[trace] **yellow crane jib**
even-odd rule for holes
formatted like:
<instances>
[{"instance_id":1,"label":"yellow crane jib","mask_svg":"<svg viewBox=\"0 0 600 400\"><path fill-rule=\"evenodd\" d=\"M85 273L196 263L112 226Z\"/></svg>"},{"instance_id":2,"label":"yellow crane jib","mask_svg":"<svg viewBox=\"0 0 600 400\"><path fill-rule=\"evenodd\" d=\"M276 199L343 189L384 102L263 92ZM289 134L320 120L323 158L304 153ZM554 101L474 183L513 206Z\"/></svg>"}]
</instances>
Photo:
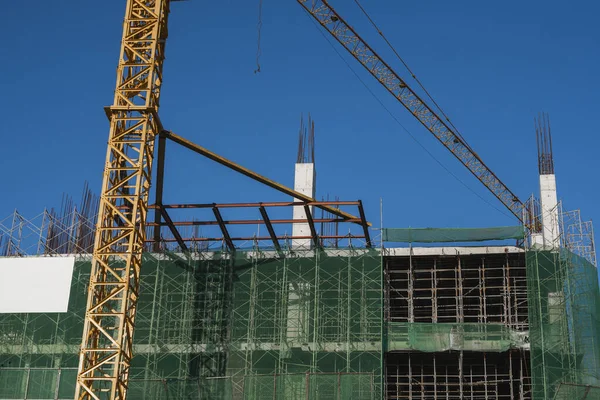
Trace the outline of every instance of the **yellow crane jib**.
<instances>
[{"instance_id":1,"label":"yellow crane jib","mask_svg":"<svg viewBox=\"0 0 600 400\"><path fill-rule=\"evenodd\" d=\"M519 199L485 164L466 142L433 111L407 84L355 31L329 4L327 0L296 0L300 5L327 31L362 65L416 118L489 190L521 221L524 221L525 206Z\"/></svg>"}]
</instances>

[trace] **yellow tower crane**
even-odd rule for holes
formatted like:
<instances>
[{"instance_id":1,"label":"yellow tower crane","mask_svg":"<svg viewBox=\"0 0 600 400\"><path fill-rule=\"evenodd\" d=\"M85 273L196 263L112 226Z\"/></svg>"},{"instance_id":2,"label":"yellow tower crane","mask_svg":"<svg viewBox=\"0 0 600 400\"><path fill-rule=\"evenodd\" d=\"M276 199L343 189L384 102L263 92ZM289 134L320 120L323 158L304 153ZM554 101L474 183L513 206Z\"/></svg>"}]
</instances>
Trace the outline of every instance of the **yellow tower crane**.
<instances>
[{"instance_id":1,"label":"yellow tower crane","mask_svg":"<svg viewBox=\"0 0 600 400\"><path fill-rule=\"evenodd\" d=\"M76 399L125 399L131 362L136 309L139 293L139 282L153 160L155 137L163 130L158 115L170 0L127 0L113 105L105 109L110 122L110 129L97 224L76 389Z\"/></svg>"}]
</instances>

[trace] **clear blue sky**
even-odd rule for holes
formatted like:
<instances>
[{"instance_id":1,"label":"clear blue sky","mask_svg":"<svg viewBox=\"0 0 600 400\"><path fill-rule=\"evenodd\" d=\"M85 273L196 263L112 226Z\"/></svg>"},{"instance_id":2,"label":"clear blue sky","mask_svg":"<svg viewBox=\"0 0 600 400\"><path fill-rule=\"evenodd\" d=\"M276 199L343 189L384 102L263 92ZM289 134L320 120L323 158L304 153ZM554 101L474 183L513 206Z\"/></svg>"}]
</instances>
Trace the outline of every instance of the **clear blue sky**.
<instances>
[{"instance_id":1,"label":"clear blue sky","mask_svg":"<svg viewBox=\"0 0 600 400\"><path fill-rule=\"evenodd\" d=\"M402 124L442 163L486 201L462 186L406 134L350 71L294 0L264 0L261 73L254 75L258 0L191 1L172 4L160 117L167 128L282 183L292 185L300 113L311 113L316 123L318 197L329 195L346 200L363 199L369 219L379 226L379 199L384 201L384 224L389 227L473 227L515 224L499 202L353 60L341 53ZM568 208L580 208L584 217L600 221L598 175L600 136L597 120L600 88L600 47L599 3L595 1L514 1L362 1L366 8L473 147L500 178L523 199L538 190L535 140L533 117L542 110L551 114L559 195ZM47 1L8 1L2 7L0 83L2 194L0 198L0 218L17 208L26 215L35 215L46 206L59 206L63 191L78 197L85 179L99 192L109 126L102 108L112 102L125 1L109 1L100 6L77 0ZM168 164L166 201L223 202L284 200L283 196L191 153L171 148ZM331 0L332 4L402 76L408 76L351 0Z\"/></svg>"}]
</instances>

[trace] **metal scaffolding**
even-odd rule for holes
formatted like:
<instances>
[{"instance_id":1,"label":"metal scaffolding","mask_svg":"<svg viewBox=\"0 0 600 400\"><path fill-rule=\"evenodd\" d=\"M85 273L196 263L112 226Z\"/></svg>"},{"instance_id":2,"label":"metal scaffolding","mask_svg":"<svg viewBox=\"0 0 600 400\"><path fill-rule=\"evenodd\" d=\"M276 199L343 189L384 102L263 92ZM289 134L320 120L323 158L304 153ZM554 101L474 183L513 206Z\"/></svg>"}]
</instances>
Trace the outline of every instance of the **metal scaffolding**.
<instances>
[{"instance_id":1,"label":"metal scaffolding","mask_svg":"<svg viewBox=\"0 0 600 400\"><path fill-rule=\"evenodd\" d=\"M302 397L318 398L335 392L334 399L344 395L349 388L363 399L377 398L382 389L382 319L381 260L378 251L363 248L342 250L259 251L180 253L145 254L144 260L132 366L129 399L184 398L188 395L227 399L234 398L260 399L268 388L284 398L290 393L303 393ZM0 398L30 398L36 393L37 398L60 399L73 398L79 345L85 307L85 289L90 267L90 258L82 255L76 263L68 314L0 314Z\"/></svg>"},{"instance_id":2,"label":"metal scaffolding","mask_svg":"<svg viewBox=\"0 0 600 400\"><path fill-rule=\"evenodd\" d=\"M450 249L447 254L431 255L412 255L386 259L386 276L389 305L386 309L389 322L464 323L502 324L516 331L527 331L527 284L525 272L525 258L523 252L504 252L473 254L467 249L454 251Z\"/></svg>"},{"instance_id":3,"label":"metal scaffolding","mask_svg":"<svg viewBox=\"0 0 600 400\"><path fill-rule=\"evenodd\" d=\"M533 394L535 399L567 399L571 400L597 398L600 391L600 320L597 315L600 310L600 296L592 224L581 220L579 211L560 211L560 249L532 248L527 253L527 270Z\"/></svg>"},{"instance_id":4,"label":"metal scaffolding","mask_svg":"<svg viewBox=\"0 0 600 400\"><path fill-rule=\"evenodd\" d=\"M210 247L192 246L203 241L189 240L189 252L182 252L176 241L162 241L160 253L144 253L128 396L132 399L200 398L213 399L342 399L346 398L373 399L471 398L476 399L588 399L595 394L600 367L598 311L598 286L591 224L582 222L578 212L562 212L561 251L500 246L367 249L361 223L354 224L356 235L342 239L345 248L326 245L291 248L283 238L278 250L270 236L247 236L249 248L232 251L225 240L211 242ZM70 399L73 395L91 260L89 255L79 254L75 266L67 314L0 314L0 399ZM36 226L42 219L15 218L19 223L3 225L4 238L18 251L9 255L51 255L72 249L81 236L65 233L50 252L47 225ZM77 207L66 207L59 220L64 221L63 232L87 232L79 227L84 218L72 218ZM225 226L236 236L241 220L227 218L228 212L240 205L216 205L223 211ZM182 235L200 225L221 229L215 220L192 220L193 224L175 224ZM265 208L289 210L293 203L262 203ZM260 215L260 205L246 204L241 209L253 209ZM324 216L323 226L336 223L333 216ZM316 223L318 239L323 239L323 228ZM434 231L432 235L448 235L448 230ZM282 227L293 221L272 225Z\"/></svg>"},{"instance_id":5,"label":"metal scaffolding","mask_svg":"<svg viewBox=\"0 0 600 400\"><path fill-rule=\"evenodd\" d=\"M437 399L460 400L464 399L483 400L517 400L531 399L531 380L529 376L529 353L517 350L513 350L501 353L469 352L462 351L441 353L390 353L386 355L386 399Z\"/></svg>"},{"instance_id":6,"label":"metal scaffolding","mask_svg":"<svg viewBox=\"0 0 600 400\"><path fill-rule=\"evenodd\" d=\"M385 382L387 399L428 399L432 398L488 400L507 399L531 399L529 365L527 303L527 282L525 274L525 252L515 247L448 248L415 250L411 247L400 256L390 251L385 259L387 342Z\"/></svg>"},{"instance_id":7,"label":"metal scaffolding","mask_svg":"<svg viewBox=\"0 0 600 400\"><path fill-rule=\"evenodd\" d=\"M99 198L94 194L85 183L81 199L78 204L69 195L64 195L60 209L51 208L42 210L43 212L32 218L24 215L17 210L4 218L0 219L0 256L50 255L57 254L84 254L91 253L95 235L95 224Z\"/></svg>"}]
</instances>

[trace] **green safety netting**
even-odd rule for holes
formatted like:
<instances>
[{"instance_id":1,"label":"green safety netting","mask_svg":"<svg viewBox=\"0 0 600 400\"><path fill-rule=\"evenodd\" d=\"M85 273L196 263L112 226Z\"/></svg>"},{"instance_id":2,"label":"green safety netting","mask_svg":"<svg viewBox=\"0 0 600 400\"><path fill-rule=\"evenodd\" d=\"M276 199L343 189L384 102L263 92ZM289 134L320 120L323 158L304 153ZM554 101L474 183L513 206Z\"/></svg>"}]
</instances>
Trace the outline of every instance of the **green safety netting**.
<instances>
[{"instance_id":1,"label":"green safety netting","mask_svg":"<svg viewBox=\"0 0 600 400\"><path fill-rule=\"evenodd\" d=\"M523 347L528 341L528 337L526 333L514 331L502 324L454 323L401 323L389 322L388 327L388 351L400 351L413 350L425 352L441 352L451 350L497 352L503 352L513 348Z\"/></svg>"},{"instance_id":2,"label":"green safety netting","mask_svg":"<svg viewBox=\"0 0 600 400\"><path fill-rule=\"evenodd\" d=\"M517 239L523 239L524 235L524 228L521 226L510 226L506 227L476 228L386 228L382 229L382 239L384 242L415 243L433 243L456 242L475 242L496 240Z\"/></svg>"},{"instance_id":3,"label":"green safety netting","mask_svg":"<svg viewBox=\"0 0 600 400\"><path fill-rule=\"evenodd\" d=\"M45 399L72 400L74 396L77 370L73 368L57 369L16 368L14 369L0 369L0 398L13 400L20 399ZM147 380L133 379L129 380L128 400L164 400L185 398L190 399L209 399L228 400L232 398L232 389L231 378L216 378L212 379L151 379Z\"/></svg>"},{"instance_id":4,"label":"green safety netting","mask_svg":"<svg viewBox=\"0 0 600 400\"><path fill-rule=\"evenodd\" d=\"M130 381L129 399L145 399L150 400L192 398L228 400L233 399L285 398L344 399L349 391L360 393L359 399L376 399L382 396L383 293L381 256L376 250L350 249L331 256L319 251L279 256L252 251L243 252L198 254L190 258L178 254L144 255ZM73 399L79 347L81 341L90 267L90 260L76 261L67 313L37 314L0 314L0 399ZM296 389L294 382L299 379L304 383L297 397L290 397ZM282 382L277 390L272 384L274 376ZM269 382L264 389L256 390L262 382Z\"/></svg>"},{"instance_id":5,"label":"green safety netting","mask_svg":"<svg viewBox=\"0 0 600 400\"><path fill-rule=\"evenodd\" d=\"M339 373L335 374L327 373L315 374L292 374L254 375L246 376L244 382L244 400L286 400L290 399L307 400L318 400L322 399L341 400L351 399L356 400L373 400L380 397L374 396L375 377L369 373Z\"/></svg>"},{"instance_id":6,"label":"green safety netting","mask_svg":"<svg viewBox=\"0 0 600 400\"><path fill-rule=\"evenodd\" d=\"M334 257L319 251L307 256L289 254L281 258L256 252L218 253L188 258L173 254L144 257L140 297L134 342L135 354L131 371L131 398L157 399L192 397L211 399L309 398L344 399L350 387L363 398L382 398L382 357L384 350L413 350L427 352L454 350L498 352L525 345L528 336L497 324L457 324L391 323L384 333L383 310L382 260L379 252L366 250L340 250ZM592 263L568 251L531 250L526 253L533 399L599 399L600 375L600 297L596 267ZM68 313L58 314L0 314L0 399L71 399L73 395L90 265L89 261L78 261L75 266Z\"/></svg>"},{"instance_id":7,"label":"green safety netting","mask_svg":"<svg viewBox=\"0 0 600 400\"><path fill-rule=\"evenodd\" d=\"M596 400L600 399L600 386L583 385L567 384L564 383L559 385L553 400Z\"/></svg>"},{"instance_id":8,"label":"green safety netting","mask_svg":"<svg viewBox=\"0 0 600 400\"><path fill-rule=\"evenodd\" d=\"M600 399L596 388L583 395L586 386L595 387L600 386L600 298L597 269L591 262L564 249L559 251L533 250L527 252L527 269L533 398L538 399Z\"/></svg>"}]
</instances>

